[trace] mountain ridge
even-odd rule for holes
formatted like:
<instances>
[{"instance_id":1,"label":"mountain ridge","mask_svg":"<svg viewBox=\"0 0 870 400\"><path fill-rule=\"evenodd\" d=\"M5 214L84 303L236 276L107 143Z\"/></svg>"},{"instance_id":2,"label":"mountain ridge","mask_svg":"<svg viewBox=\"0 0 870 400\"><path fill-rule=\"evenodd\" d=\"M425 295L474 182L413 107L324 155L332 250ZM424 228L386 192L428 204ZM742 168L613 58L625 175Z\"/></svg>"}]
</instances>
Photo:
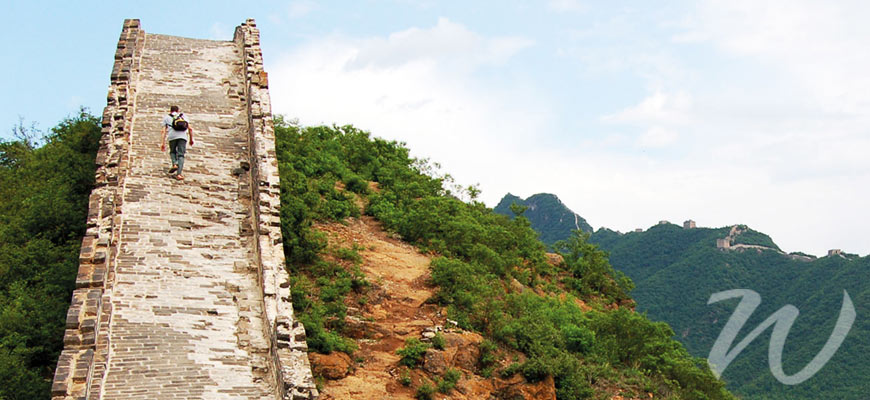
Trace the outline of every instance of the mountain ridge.
<instances>
[{"instance_id":1,"label":"mountain ridge","mask_svg":"<svg viewBox=\"0 0 870 400\"><path fill-rule=\"evenodd\" d=\"M556 195L545 193L539 193L523 199L508 192L493 209L497 213L513 218L515 216L510 207L515 204L526 209L520 214L529 220L533 228L539 233L541 242L551 246L558 240L562 240L570 236L572 231L577 230L592 233L593 229L583 217L569 209Z\"/></svg>"},{"instance_id":2,"label":"mountain ridge","mask_svg":"<svg viewBox=\"0 0 870 400\"><path fill-rule=\"evenodd\" d=\"M801 311L788 336L783 357L785 371L791 374L802 368L821 348L831 331L841 307L844 289L852 297L859 316L867 313L870 288L861 278L870 268L870 258L837 251L818 257L799 252L786 253L767 235L740 224L717 228L679 226L664 221L645 230L622 233L603 227L590 234L589 241L609 253L611 264L636 283L632 296L638 303L638 311L647 313L650 318L670 324L680 340L695 357L706 357L737 305L731 301L707 305L711 294L732 289L748 289L759 293L763 302L751 316L738 340L782 306L792 305ZM773 377L767 366L769 331L765 331L746 348L722 374L730 390L746 399L864 399L870 388L859 376L870 373L870 367L855 364L851 359L867 359L870 354L868 336L870 324L859 318L830 362L805 383L793 386L783 385Z\"/></svg>"}]
</instances>

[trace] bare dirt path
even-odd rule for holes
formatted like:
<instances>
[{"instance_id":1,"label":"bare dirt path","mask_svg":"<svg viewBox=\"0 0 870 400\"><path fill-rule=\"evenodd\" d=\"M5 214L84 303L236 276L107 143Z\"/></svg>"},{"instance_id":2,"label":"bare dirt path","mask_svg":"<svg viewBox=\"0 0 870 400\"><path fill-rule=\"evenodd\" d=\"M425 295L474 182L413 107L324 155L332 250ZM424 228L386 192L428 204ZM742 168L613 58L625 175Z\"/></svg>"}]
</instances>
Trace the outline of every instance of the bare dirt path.
<instances>
[{"instance_id":1,"label":"bare dirt path","mask_svg":"<svg viewBox=\"0 0 870 400\"><path fill-rule=\"evenodd\" d=\"M347 219L346 225L338 223L318 224L315 229L328 233L330 246L349 247L356 245L362 248L359 252L363 259L361 270L373 287L371 295L372 299L353 316L355 310L349 310L352 335L358 337L359 350L354 353L355 360L363 364L351 374L340 380L328 381L322 392L322 399L413 399L413 391L398 383L398 362L400 358L396 353L407 337L419 337L424 328L443 324L444 320L439 314L439 308L424 302L433 295L432 289L426 286L429 270L430 257L419 253L415 247L389 236L373 218L364 216L359 219Z\"/></svg>"},{"instance_id":2,"label":"bare dirt path","mask_svg":"<svg viewBox=\"0 0 870 400\"><path fill-rule=\"evenodd\" d=\"M321 400L352 400L415 399L416 389L425 384L433 385L451 369L459 371L461 376L454 388L446 393L434 392L432 398L437 400L446 399L466 400L494 398L556 400L552 377L535 384L528 384L519 374L504 379L497 377L487 378L476 374L482 336L476 333L462 330L450 324L442 307L426 302L434 293L434 288L427 286L431 257L421 253L413 246L398 239L383 230L379 222L372 217L364 216L359 219L349 219L342 223L315 224L314 229L327 233L330 247L350 248L356 246L363 260L360 268L371 285L365 305L348 306L347 334L355 339L359 348L353 355L353 361L341 352L329 355L309 354L316 374L326 375L324 366L339 374L322 382ZM399 364L400 358L395 352L403 347L407 338L422 338L426 332L431 335L440 330L445 343L444 350L431 348L425 353L421 365L409 369ZM400 382L403 375L411 381L407 387Z\"/></svg>"}]
</instances>

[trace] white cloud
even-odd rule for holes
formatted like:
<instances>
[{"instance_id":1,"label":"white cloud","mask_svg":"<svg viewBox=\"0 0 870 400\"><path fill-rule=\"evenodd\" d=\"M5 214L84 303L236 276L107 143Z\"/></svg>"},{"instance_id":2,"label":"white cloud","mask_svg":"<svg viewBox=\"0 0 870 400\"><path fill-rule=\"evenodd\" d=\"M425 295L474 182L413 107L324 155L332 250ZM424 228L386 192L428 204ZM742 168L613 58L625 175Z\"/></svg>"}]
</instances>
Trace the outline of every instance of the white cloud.
<instances>
[{"instance_id":1,"label":"white cloud","mask_svg":"<svg viewBox=\"0 0 870 400\"><path fill-rule=\"evenodd\" d=\"M841 2L783 1L764 2L746 1L707 1L701 3L689 20L685 35L697 39L698 43L708 43L753 68L758 77L755 87L744 84L750 90L738 95L721 95L713 101L734 112L710 115L720 127L735 132L732 137L741 140L743 152L757 159L756 163L782 179L811 181L819 177L831 178L848 176L852 179L867 179L870 161L859 154L868 146L870 123L870 65L870 23L870 3L851 1ZM853 184L852 196L867 196L866 184Z\"/></svg>"},{"instance_id":2,"label":"white cloud","mask_svg":"<svg viewBox=\"0 0 870 400\"><path fill-rule=\"evenodd\" d=\"M439 18L436 26L430 29L411 28L407 30L394 33L385 38L371 38L364 42L347 67L352 69L373 67L378 68L399 67L413 63L437 63L439 67L463 68L465 73L482 65L496 65L501 64L521 50L532 45L533 41L520 37L485 38L469 30L462 25L452 22L445 18Z\"/></svg>"},{"instance_id":3,"label":"white cloud","mask_svg":"<svg viewBox=\"0 0 870 400\"><path fill-rule=\"evenodd\" d=\"M553 118L544 98L521 82L499 87L484 85L476 76L482 68L509 63L512 56L531 45L531 41L517 37L486 37L443 18L430 28L412 28L383 37L353 38L337 35L312 40L280 58L274 66L269 65L274 112L297 118L304 124L353 124L378 136L407 142L413 155L433 158L465 185L500 175L498 169L513 157L521 158L522 150L535 142L537 134L551 126ZM510 188L503 186L494 189L490 186L483 189L492 196L499 196Z\"/></svg>"},{"instance_id":4,"label":"white cloud","mask_svg":"<svg viewBox=\"0 0 870 400\"><path fill-rule=\"evenodd\" d=\"M676 141L678 137L677 133L666 128L658 126L654 126L642 134L636 143L642 147L651 147L660 148L671 144Z\"/></svg>"},{"instance_id":5,"label":"white cloud","mask_svg":"<svg viewBox=\"0 0 870 400\"><path fill-rule=\"evenodd\" d=\"M870 84L865 87L864 71L870 69L870 53L861 49L861 36L850 39L826 32L805 33L801 15L813 15L812 8L788 11L786 22L769 20L777 14L760 6L767 17L741 16L754 5L710 2L688 17L688 29L657 36L630 27L641 25L627 17L619 29L605 28L579 33L573 48L566 43L563 54L581 63L580 75L595 69L641 81L640 95L579 129L582 137L564 128L571 116L555 116L552 100L526 81L491 79L511 66L517 54L535 43L525 37L483 35L463 25L442 18L432 26L407 29L387 35L362 38L334 35L312 39L269 66L275 112L298 118L305 124L351 123L378 136L405 141L415 155L434 158L463 183L481 182L484 200L492 206L507 191L520 195L552 191L593 224L624 230L653 225L662 218L677 222L691 218L708 227L744 223L769 234L788 251L801 250L819 254L836 247L868 253L865 237L870 235L870 216L861 202L870 197L870 134L870 110L860 106L870 102ZM596 92L577 96L577 110L596 98ZM807 40L806 52L832 52L820 58L802 53L800 40ZM562 142L540 140L553 132L564 132ZM696 50L714 59L691 59ZM835 29L827 24L811 30ZM775 33L764 32L768 24Z\"/></svg>"},{"instance_id":6,"label":"white cloud","mask_svg":"<svg viewBox=\"0 0 870 400\"><path fill-rule=\"evenodd\" d=\"M657 91L643 100L637 105L629 107L618 113L604 116L602 120L606 122L620 122L644 125L655 124L678 125L684 125L690 122L691 118L692 98L687 92L679 92L671 94Z\"/></svg>"},{"instance_id":7,"label":"white cloud","mask_svg":"<svg viewBox=\"0 0 870 400\"><path fill-rule=\"evenodd\" d=\"M854 2L832 4L802 1L704 1L686 17L682 28L658 42L652 34L631 28L639 22L614 16L619 25L593 28L575 37L580 45L572 51L585 68L641 77L646 85L646 94L631 105L601 117L601 122L633 134L634 141L604 148L610 160L616 153L631 156L619 163L604 159L602 187L624 197L590 214L617 229L631 229L630 218L647 218L651 224L660 219L694 218L709 227L742 222L769 234L788 251L800 250L822 255L829 248L839 247L864 254L870 251L864 238L870 235L870 214L859 199L870 198L870 157L865 157L870 145L870 65L870 23L870 5ZM599 48L587 43L593 39L616 45ZM574 192L580 205L595 202ZM695 50L713 58L693 58Z\"/></svg>"},{"instance_id":8,"label":"white cloud","mask_svg":"<svg viewBox=\"0 0 870 400\"><path fill-rule=\"evenodd\" d=\"M741 0L737 1L703 1L690 21L686 35L711 42L715 46L739 56L750 57L786 76L791 82L807 91L805 100L822 111L831 113L864 114L870 104L870 77L866 72L870 63L870 43L866 39L870 34L870 3L855 1L836 2L790 1L783 0L762 2Z\"/></svg>"},{"instance_id":9,"label":"white cloud","mask_svg":"<svg viewBox=\"0 0 870 400\"><path fill-rule=\"evenodd\" d=\"M655 92L644 99L638 104L627 108L615 114L606 115L601 118L603 122L614 124L628 124L646 129L637 139L634 144L641 147L662 148L675 142L679 136L678 130L692 122L692 97L683 91L671 94L660 92Z\"/></svg>"},{"instance_id":10,"label":"white cloud","mask_svg":"<svg viewBox=\"0 0 870 400\"><path fill-rule=\"evenodd\" d=\"M639 16L629 10L607 15L591 21L580 28L569 29L566 34L568 41L556 49L557 56L578 62L582 73L593 75L611 75L636 76L645 80L647 88L652 91L659 91L678 82L684 82L694 78L692 69L688 68L680 62L678 53L667 43L660 42L651 34L649 25L657 23L653 20L638 20Z\"/></svg>"}]
</instances>

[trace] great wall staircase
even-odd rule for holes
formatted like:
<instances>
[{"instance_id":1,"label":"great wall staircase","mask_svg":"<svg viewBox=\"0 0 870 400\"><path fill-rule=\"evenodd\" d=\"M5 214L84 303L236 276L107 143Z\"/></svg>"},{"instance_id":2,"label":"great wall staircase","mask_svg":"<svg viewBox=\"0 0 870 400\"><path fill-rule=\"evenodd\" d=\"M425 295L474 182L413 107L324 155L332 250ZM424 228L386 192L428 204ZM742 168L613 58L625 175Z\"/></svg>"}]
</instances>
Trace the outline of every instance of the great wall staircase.
<instances>
[{"instance_id":1,"label":"great wall staircase","mask_svg":"<svg viewBox=\"0 0 870 400\"><path fill-rule=\"evenodd\" d=\"M66 321L65 346L59 360L52 388L52 399L313 399L318 396L308 363L304 329L294 318L287 281L279 220L279 186L267 75L263 70L258 30L252 19L237 27L233 41L200 40L145 33L138 20L125 20L119 41L104 116L96 186L92 193L76 288ZM195 145L188 148L183 183L169 178L167 153L160 150L161 121L171 105L179 105L194 130Z\"/></svg>"}]
</instances>

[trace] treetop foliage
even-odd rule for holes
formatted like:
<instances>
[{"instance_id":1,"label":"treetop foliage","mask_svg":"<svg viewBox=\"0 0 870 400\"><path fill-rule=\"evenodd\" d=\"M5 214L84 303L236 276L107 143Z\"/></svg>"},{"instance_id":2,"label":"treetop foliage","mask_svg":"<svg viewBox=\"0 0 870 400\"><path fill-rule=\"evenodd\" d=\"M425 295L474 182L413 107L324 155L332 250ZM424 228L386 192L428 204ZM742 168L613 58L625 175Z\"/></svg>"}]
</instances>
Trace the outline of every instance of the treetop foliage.
<instances>
[{"instance_id":1,"label":"treetop foliage","mask_svg":"<svg viewBox=\"0 0 870 400\"><path fill-rule=\"evenodd\" d=\"M78 115L64 120L45 135L21 126L16 128L16 139L0 143L0 383L0 399L49 398L50 382L62 346L65 319L78 267L78 254L85 228L88 199L93 184L95 167L94 162L100 135L99 120L82 109Z\"/></svg>"}]
</instances>

